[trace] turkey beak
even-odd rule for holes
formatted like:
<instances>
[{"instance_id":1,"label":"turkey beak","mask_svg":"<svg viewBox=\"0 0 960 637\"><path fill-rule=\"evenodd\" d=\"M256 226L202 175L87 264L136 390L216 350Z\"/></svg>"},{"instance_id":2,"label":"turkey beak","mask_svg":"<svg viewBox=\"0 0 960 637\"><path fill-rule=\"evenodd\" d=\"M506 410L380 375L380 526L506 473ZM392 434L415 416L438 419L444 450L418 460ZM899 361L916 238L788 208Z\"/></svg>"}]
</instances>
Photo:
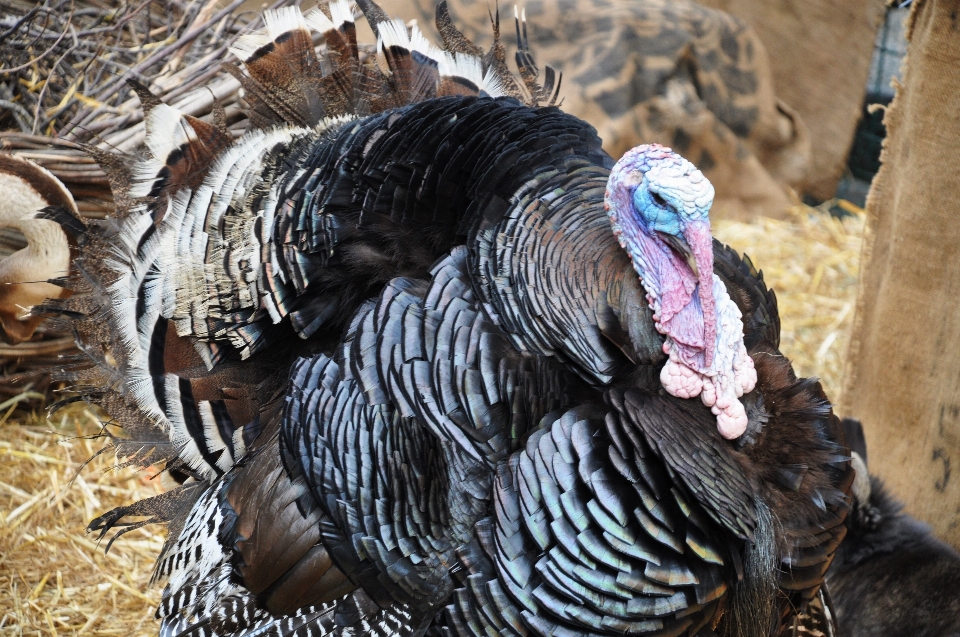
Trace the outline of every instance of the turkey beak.
<instances>
[{"instance_id":1,"label":"turkey beak","mask_svg":"<svg viewBox=\"0 0 960 637\"><path fill-rule=\"evenodd\" d=\"M660 234L661 238L673 249L675 253L683 259L688 265L696 278L699 280L699 270L692 250L690 246L684 238L680 236L667 234Z\"/></svg>"}]
</instances>

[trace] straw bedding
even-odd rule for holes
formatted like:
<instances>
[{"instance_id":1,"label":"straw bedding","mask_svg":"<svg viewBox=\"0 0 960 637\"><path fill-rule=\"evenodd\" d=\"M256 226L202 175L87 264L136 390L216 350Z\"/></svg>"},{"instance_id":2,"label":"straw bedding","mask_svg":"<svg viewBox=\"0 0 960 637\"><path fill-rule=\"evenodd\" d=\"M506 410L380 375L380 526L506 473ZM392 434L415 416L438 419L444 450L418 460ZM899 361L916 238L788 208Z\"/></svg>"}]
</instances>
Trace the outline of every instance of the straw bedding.
<instances>
[{"instance_id":1,"label":"straw bedding","mask_svg":"<svg viewBox=\"0 0 960 637\"><path fill-rule=\"evenodd\" d=\"M0 634L7 636L32 635L109 635L127 637L157 634L153 615L160 588L147 589L153 562L163 542L163 528L154 526L136 530L115 544L106 556L94 537L84 534L86 522L105 510L134 499L152 495L160 488L157 480L149 481L132 470L111 471L115 459L102 454L84 467L83 463L101 447L101 442L90 438L100 430L96 417L82 407L69 409L48 422L45 415L10 413L12 406L0 402L0 594Z\"/></svg>"},{"instance_id":2,"label":"straw bedding","mask_svg":"<svg viewBox=\"0 0 960 637\"><path fill-rule=\"evenodd\" d=\"M759 219L751 223L719 221L715 225L715 237L745 254L764 272L766 282L776 291L782 324L781 351L791 360L798 376L819 376L826 392L834 403L839 404L842 387L843 364L852 325L859 272L860 249L864 223L863 210L843 200L833 207L844 215L840 219L825 212L834 202L828 202L816 209L800 205L794 207L788 220Z\"/></svg>"}]
</instances>

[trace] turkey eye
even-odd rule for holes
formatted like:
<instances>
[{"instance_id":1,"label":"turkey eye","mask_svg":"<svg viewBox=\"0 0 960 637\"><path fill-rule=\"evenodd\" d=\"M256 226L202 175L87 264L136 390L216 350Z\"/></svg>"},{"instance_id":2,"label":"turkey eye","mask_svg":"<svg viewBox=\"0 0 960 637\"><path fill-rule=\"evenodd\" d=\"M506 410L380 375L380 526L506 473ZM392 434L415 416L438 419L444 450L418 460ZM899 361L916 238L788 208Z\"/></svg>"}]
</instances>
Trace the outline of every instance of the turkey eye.
<instances>
[{"instance_id":1,"label":"turkey eye","mask_svg":"<svg viewBox=\"0 0 960 637\"><path fill-rule=\"evenodd\" d=\"M666 207L667 203L665 199L658 193L652 191L652 197L656 204L662 207Z\"/></svg>"}]
</instances>

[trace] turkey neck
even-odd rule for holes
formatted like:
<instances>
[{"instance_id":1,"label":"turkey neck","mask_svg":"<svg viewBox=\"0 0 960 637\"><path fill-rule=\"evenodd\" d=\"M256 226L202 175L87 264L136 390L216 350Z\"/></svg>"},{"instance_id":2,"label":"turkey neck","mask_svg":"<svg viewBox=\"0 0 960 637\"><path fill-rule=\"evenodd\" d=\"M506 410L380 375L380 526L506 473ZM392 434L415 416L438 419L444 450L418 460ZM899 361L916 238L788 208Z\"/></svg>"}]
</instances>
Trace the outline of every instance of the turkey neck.
<instances>
[{"instance_id":1,"label":"turkey neck","mask_svg":"<svg viewBox=\"0 0 960 637\"><path fill-rule=\"evenodd\" d=\"M625 253L615 239L602 204L609 170L595 166L562 166L525 185L513 198L514 204L500 222L477 233L472 267L474 281L492 319L499 323L519 350L554 356L570 364L588 383L606 385L618 378L639 378L636 373L658 367L665 358L662 349L663 337L656 332L643 288Z\"/></svg>"}]
</instances>

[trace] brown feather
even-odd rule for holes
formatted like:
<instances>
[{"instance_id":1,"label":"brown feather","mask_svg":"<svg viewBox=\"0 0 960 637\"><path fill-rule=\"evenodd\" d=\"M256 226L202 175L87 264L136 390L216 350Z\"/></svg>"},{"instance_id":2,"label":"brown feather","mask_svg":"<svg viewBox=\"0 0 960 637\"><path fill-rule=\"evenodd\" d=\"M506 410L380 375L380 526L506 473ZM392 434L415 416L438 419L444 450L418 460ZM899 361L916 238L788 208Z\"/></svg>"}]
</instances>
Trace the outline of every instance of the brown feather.
<instances>
[{"instance_id":1,"label":"brown feather","mask_svg":"<svg viewBox=\"0 0 960 637\"><path fill-rule=\"evenodd\" d=\"M230 132L228 126L226 112L222 105L219 101L214 100L212 107L213 123L214 126L218 132L226 136L230 136Z\"/></svg>"},{"instance_id":2,"label":"brown feather","mask_svg":"<svg viewBox=\"0 0 960 637\"><path fill-rule=\"evenodd\" d=\"M355 587L334 564L320 541L320 522L323 514L313 499L300 497L305 486L286 472L280 457L277 425L271 425L272 430L262 434L268 440L237 472L221 496L238 517L232 532L234 546L239 554L239 570L246 588L257 595L266 594L267 609L276 614L290 613L302 606L330 601Z\"/></svg>"},{"instance_id":3,"label":"brown feather","mask_svg":"<svg viewBox=\"0 0 960 637\"><path fill-rule=\"evenodd\" d=\"M400 46L387 46L383 51L389 67L393 73L390 80L394 90L398 95L398 99L404 103L414 103L430 99L438 95L437 84L440 76L436 64L432 64L408 49ZM477 95L478 88L471 93L466 94Z\"/></svg>"},{"instance_id":4,"label":"brown feather","mask_svg":"<svg viewBox=\"0 0 960 637\"><path fill-rule=\"evenodd\" d=\"M372 0L357 0L357 4L363 13L376 36L379 37L378 25L383 22L388 21L389 17L381 7Z\"/></svg>"},{"instance_id":5,"label":"brown feather","mask_svg":"<svg viewBox=\"0 0 960 637\"><path fill-rule=\"evenodd\" d=\"M501 40L499 6L497 5L495 14L490 12L490 17L493 34L493 41L489 50L484 57L484 68L492 68L496 74L500 78L501 84L506 94L519 100L523 98L521 91L506 63L506 49Z\"/></svg>"},{"instance_id":6,"label":"brown feather","mask_svg":"<svg viewBox=\"0 0 960 637\"><path fill-rule=\"evenodd\" d=\"M322 103L319 84L322 77L319 61L316 56L310 33L300 28L282 33L273 41L261 47L243 62L250 76L244 86L247 91L256 111L266 117L272 113L270 125L284 123L306 126L317 124L327 112Z\"/></svg>"},{"instance_id":7,"label":"brown feather","mask_svg":"<svg viewBox=\"0 0 960 637\"><path fill-rule=\"evenodd\" d=\"M849 510L849 494L855 476L846 449L840 420L834 415L819 383L814 379L797 379L788 360L766 344L750 351L757 369L758 389L764 397L764 406L771 416L756 444L744 449L757 484L762 486L762 497L769 506L778 523L778 550L783 559L790 559L789 566L781 569L780 588L788 594L781 606L783 618L815 597L835 552L846 532L844 522ZM805 466L799 484L787 486L777 472L782 466Z\"/></svg>"},{"instance_id":8,"label":"brown feather","mask_svg":"<svg viewBox=\"0 0 960 637\"><path fill-rule=\"evenodd\" d=\"M195 189L200 186L208 171L221 152L232 143L232 137L227 133L220 131L216 126L189 115L182 116L196 134L195 138L175 149L166 157L165 166L166 177L163 187L158 194L172 195L178 191L186 188ZM159 224L162 219L162 214L158 214L154 221Z\"/></svg>"},{"instance_id":9,"label":"brown feather","mask_svg":"<svg viewBox=\"0 0 960 637\"><path fill-rule=\"evenodd\" d=\"M270 591L265 603L267 610L277 615L293 613L296 609L309 605L323 604L337 599L357 588L343 572L333 566L328 553L322 545L315 545L284 575Z\"/></svg>"},{"instance_id":10,"label":"brown feather","mask_svg":"<svg viewBox=\"0 0 960 637\"><path fill-rule=\"evenodd\" d=\"M356 100L356 86L359 80L360 68L358 58L358 48L355 23L345 22L334 29L330 29L323 33L328 49L326 57L333 70L319 82L329 116L334 116L352 113ZM329 11L327 5L321 5L321 7Z\"/></svg>"},{"instance_id":11,"label":"brown feather","mask_svg":"<svg viewBox=\"0 0 960 637\"><path fill-rule=\"evenodd\" d=\"M137 96L145 115L149 114L151 110L162 103L161 99L156 95L145 85L133 79L128 79L127 83Z\"/></svg>"},{"instance_id":12,"label":"brown feather","mask_svg":"<svg viewBox=\"0 0 960 637\"><path fill-rule=\"evenodd\" d=\"M127 216L134 204L129 192L133 182L131 167L135 164L135 160L127 154L109 152L92 145L81 145L83 150L95 160L106 174L110 186L115 209L114 214L115 218L122 218Z\"/></svg>"},{"instance_id":13,"label":"brown feather","mask_svg":"<svg viewBox=\"0 0 960 637\"><path fill-rule=\"evenodd\" d=\"M452 20L449 11L446 0L442 0L436 7L436 15L435 20L436 26L446 49L451 52L458 53L466 53L478 57L483 57L483 50L469 40L462 32L457 29Z\"/></svg>"},{"instance_id":14,"label":"brown feather","mask_svg":"<svg viewBox=\"0 0 960 637\"><path fill-rule=\"evenodd\" d=\"M438 97L457 96L473 96L479 94L479 88L472 82L463 78L445 76L442 77L436 93Z\"/></svg>"},{"instance_id":15,"label":"brown feather","mask_svg":"<svg viewBox=\"0 0 960 637\"><path fill-rule=\"evenodd\" d=\"M191 369L205 370L205 364L190 341L177 335L174 321L170 321L167 325L164 343L163 356L164 373L178 373Z\"/></svg>"}]
</instances>

